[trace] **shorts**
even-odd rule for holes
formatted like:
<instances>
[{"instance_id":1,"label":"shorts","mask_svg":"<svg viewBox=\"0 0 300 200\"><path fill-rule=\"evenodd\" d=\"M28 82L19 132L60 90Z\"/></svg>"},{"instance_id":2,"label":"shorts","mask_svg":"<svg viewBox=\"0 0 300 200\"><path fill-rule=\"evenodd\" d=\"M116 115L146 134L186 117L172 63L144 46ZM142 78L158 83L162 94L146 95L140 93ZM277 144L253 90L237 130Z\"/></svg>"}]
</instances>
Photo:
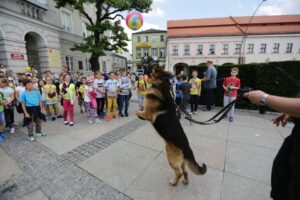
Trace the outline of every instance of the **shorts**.
<instances>
[{"instance_id":1,"label":"shorts","mask_svg":"<svg viewBox=\"0 0 300 200\"><path fill-rule=\"evenodd\" d=\"M57 100L47 100L47 104L46 102L47 105L52 105L57 103Z\"/></svg>"},{"instance_id":2,"label":"shorts","mask_svg":"<svg viewBox=\"0 0 300 200\"><path fill-rule=\"evenodd\" d=\"M3 110L1 113L0 111L0 125L4 125L5 123L5 115Z\"/></svg>"},{"instance_id":3,"label":"shorts","mask_svg":"<svg viewBox=\"0 0 300 200\"><path fill-rule=\"evenodd\" d=\"M78 96L78 105L81 106L83 105L84 101L82 100L84 100L82 96Z\"/></svg>"}]
</instances>

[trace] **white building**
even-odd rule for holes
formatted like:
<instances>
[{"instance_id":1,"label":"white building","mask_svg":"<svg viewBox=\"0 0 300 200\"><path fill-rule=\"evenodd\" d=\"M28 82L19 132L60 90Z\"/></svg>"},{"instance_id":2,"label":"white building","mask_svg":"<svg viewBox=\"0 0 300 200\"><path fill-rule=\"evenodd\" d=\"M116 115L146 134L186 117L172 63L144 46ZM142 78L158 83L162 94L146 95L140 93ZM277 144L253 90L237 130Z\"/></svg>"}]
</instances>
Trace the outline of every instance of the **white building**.
<instances>
[{"instance_id":1,"label":"white building","mask_svg":"<svg viewBox=\"0 0 300 200\"><path fill-rule=\"evenodd\" d=\"M84 72L90 70L89 58L90 54L71 50L75 43L81 43L86 35L89 34L85 27L86 18L77 11L70 7L56 9L54 0L0 0L0 64L4 64L7 68L19 72L24 71L24 67L28 65L34 65L39 71L43 71L49 69L55 72L60 72L62 64L67 64L71 71L80 71ZM119 61L113 53L108 52L106 56L99 58L100 66L100 70L111 71L114 65L115 68L122 67ZM86 7L89 13L94 18L95 8L91 5Z\"/></svg>"},{"instance_id":2,"label":"white building","mask_svg":"<svg viewBox=\"0 0 300 200\"><path fill-rule=\"evenodd\" d=\"M249 25L250 17L239 17L217 18L206 19L184 20L168 21L168 45L167 43L168 55L167 61L168 70L177 74L183 70L188 70L188 65L197 65L202 63L206 63L207 60L211 60L216 64L220 65L226 63L255 63L275 61L300 60L300 15L287 15L283 16L255 16Z\"/></svg>"}]
</instances>

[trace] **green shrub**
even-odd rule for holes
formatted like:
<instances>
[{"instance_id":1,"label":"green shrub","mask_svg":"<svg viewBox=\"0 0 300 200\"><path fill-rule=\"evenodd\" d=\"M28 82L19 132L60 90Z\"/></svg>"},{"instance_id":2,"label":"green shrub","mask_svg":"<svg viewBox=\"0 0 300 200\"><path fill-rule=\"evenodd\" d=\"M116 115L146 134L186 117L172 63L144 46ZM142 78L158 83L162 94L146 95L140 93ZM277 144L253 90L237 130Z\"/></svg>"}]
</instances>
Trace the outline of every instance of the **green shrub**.
<instances>
[{"instance_id":1,"label":"green shrub","mask_svg":"<svg viewBox=\"0 0 300 200\"><path fill-rule=\"evenodd\" d=\"M237 65L233 65L229 63L219 66L215 65L218 71L218 84L217 82L218 87L216 91L215 102L216 106L223 106L223 96L224 92L222 87L223 81L226 77L230 76L230 70L233 66L239 68L239 73L238 78L240 78L242 87L249 87L255 90L262 90L270 94L288 97L292 97L296 96L299 92L299 87L294 83L284 74L277 68L280 67L295 79L300 81L300 61L285 61L283 62L255 63L251 64ZM248 100L244 99L238 99L236 106L237 108L250 109L257 109L257 106L250 104ZM204 73L207 68L203 65L199 66L189 66L189 72L191 73L192 70L197 70L200 78L202 78ZM200 100L200 104L204 104L204 98L202 93Z\"/></svg>"}]
</instances>

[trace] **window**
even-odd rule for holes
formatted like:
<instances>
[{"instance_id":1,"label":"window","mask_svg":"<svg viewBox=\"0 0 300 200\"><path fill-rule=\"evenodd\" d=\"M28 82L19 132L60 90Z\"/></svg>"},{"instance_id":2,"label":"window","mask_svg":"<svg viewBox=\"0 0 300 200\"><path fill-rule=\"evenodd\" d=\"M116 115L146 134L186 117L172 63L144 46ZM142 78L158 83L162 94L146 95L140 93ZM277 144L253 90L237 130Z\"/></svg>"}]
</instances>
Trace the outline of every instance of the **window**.
<instances>
[{"instance_id":1,"label":"window","mask_svg":"<svg viewBox=\"0 0 300 200\"><path fill-rule=\"evenodd\" d=\"M148 36L144 36L144 42L148 42Z\"/></svg>"},{"instance_id":2,"label":"window","mask_svg":"<svg viewBox=\"0 0 300 200\"><path fill-rule=\"evenodd\" d=\"M228 49L229 45L227 44L223 44L223 54L228 54Z\"/></svg>"},{"instance_id":3,"label":"window","mask_svg":"<svg viewBox=\"0 0 300 200\"><path fill-rule=\"evenodd\" d=\"M266 53L266 48L267 44L266 43L262 43L260 47L260 53Z\"/></svg>"},{"instance_id":4,"label":"window","mask_svg":"<svg viewBox=\"0 0 300 200\"><path fill-rule=\"evenodd\" d=\"M71 19L70 14L67 13L63 11L61 13L61 19L62 27L65 32L71 32Z\"/></svg>"},{"instance_id":5,"label":"window","mask_svg":"<svg viewBox=\"0 0 300 200\"><path fill-rule=\"evenodd\" d=\"M203 45L198 45L197 48L197 55L202 55L203 53Z\"/></svg>"},{"instance_id":6,"label":"window","mask_svg":"<svg viewBox=\"0 0 300 200\"><path fill-rule=\"evenodd\" d=\"M214 55L215 53L215 45L214 44L210 44L209 49L209 55Z\"/></svg>"},{"instance_id":7,"label":"window","mask_svg":"<svg viewBox=\"0 0 300 200\"><path fill-rule=\"evenodd\" d=\"M144 50L144 56L146 59L149 55L149 50L150 49L146 48Z\"/></svg>"},{"instance_id":8,"label":"window","mask_svg":"<svg viewBox=\"0 0 300 200\"><path fill-rule=\"evenodd\" d=\"M141 54L141 48L137 48L136 51L136 58L139 59L142 57Z\"/></svg>"},{"instance_id":9,"label":"window","mask_svg":"<svg viewBox=\"0 0 300 200\"><path fill-rule=\"evenodd\" d=\"M86 38L88 36L88 32L86 26L86 25L83 21L82 24L82 28L83 38Z\"/></svg>"},{"instance_id":10,"label":"window","mask_svg":"<svg viewBox=\"0 0 300 200\"><path fill-rule=\"evenodd\" d=\"M106 62L104 61L102 61L103 72L106 72Z\"/></svg>"},{"instance_id":11,"label":"window","mask_svg":"<svg viewBox=\"0 0 300 200\"><path fill-rule=\"evenodd\" d=\"M78 64L79 70L83 70L83 62L82 61L78 61Z\"/></svg>"},{"instance_id":12,"label":"window","mask_svg":"<svg viewBox=\"0 0 300 200\"><path fill-rule=\"evenodd\" d=\"M152 42L157 42L157 36L152 36L151 39Z\"/></svg>"},{"instance_id":13,"label":"window","mask_svg":"<svg viewBox=\"0 0 300 200\"><path fill-rule=\"evenodd\" d=\"M235 54L240 54L241 50L241 44L235 44Z\"/></svg>"},{"instance_id":14,"label":"window","mask_svg":"<svg viewBox=\"0 0 300 200\"><path fill-rule=\"evenodd\" d=\"M253 53L254 48L254 44L248 44L248 53Z\"/></svg>"},{"instance_id":15,"label":"window","mask_svg":"<svg viewBox=\"0 0 300 200\"><path fill-rule=\"evenodd\" d=\"M177 45L173 45L172 50L173 54L172 52L173 55L178 55L178 46Z\"/></svg>"},{"instance_id":16,"label":"window","mask_svg":"<svg viewBox=\"0 0 300 200\"><path fill-rule=\"evenodd\" d=\"M158 54L158 49L156 48L152 48L151 53L152 58L157 58Z\"/></svg>"},{"instance_id":17,"label":"window","mask_svg":"<svg viewBox=\"0 0 300 200\"><path fill-rule=\"evenodd\" d=\"M190 55L190 45L184 45L184 55Z\"/></svg>"},{"instance_id":18,"label":"window","mask_svg":"<svg viewBox=\"0 0 300 200\"><path fill-rule=\"evenodd\" d=\"M66 56L66 64L71 72L72 70L73 72L73 57L69 56Z\"/></svg>"},{"instance_id":19,"label":"window","mask_svg":"<svg viewBox=\"0 0 300 200\"><path fill-rule=\"evenodd\" d=\"M292 53L293 43L287 43L287 46L286 53Z\"/></svg>"},{"instance_id":20,"label":"window","mask_svg":"<svg viewBox=\"0 0 300 200\"><path fill-rule=\"evenodd\" d=\"M160 35L160 42L164 42L165 40L165 39L164 35Z\"/></svg>"},{"instance_id":21,"label":"window","mask_svg":"<svg viewBox=\"0 0 300 200\"><path fill-rule=\"evenodd\" d=\"M141 42L141 40L140 36L137 36L137 42Z\"/></svg>"},{"instance_id":22,"label":"window","mask_svg":"<svg viewBox=\"0 0 300 200\"><path fill-rule=\"evenodd\" d=\"M279 48L280 44L278 43L274 43L273 52L274 53L279 53Z\"/></svg>"},{"instance_id":23,"label":"window","mask_svg":"<svg viewBox=\"0 0 300 200\"><path fill-rule=\"evenodd\" d=\"M163 58L165 57L165 48L160 48L160 56L158 57Z\"/></svg>"}]
</instances>

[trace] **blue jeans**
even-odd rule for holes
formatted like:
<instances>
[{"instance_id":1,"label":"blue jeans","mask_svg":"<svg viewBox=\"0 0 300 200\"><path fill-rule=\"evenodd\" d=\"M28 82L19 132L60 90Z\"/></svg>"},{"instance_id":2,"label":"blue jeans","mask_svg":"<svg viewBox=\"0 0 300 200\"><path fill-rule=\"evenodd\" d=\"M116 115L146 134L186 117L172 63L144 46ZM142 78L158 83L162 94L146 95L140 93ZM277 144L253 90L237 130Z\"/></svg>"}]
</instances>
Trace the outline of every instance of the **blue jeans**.
<instances>
[{"instance_id":1,"label":"blue jeans","mask_svg":"<svg viewBox=\"0 0 300 200\"><path fill-rule=\"evenodd\" d=\"M129 93L128 95L120 95L120 102L119 113L120 115L123 113L124 103L125 105L125 114L128 114L128 109L130 97Z\"/></svg>"}]
</instances>

